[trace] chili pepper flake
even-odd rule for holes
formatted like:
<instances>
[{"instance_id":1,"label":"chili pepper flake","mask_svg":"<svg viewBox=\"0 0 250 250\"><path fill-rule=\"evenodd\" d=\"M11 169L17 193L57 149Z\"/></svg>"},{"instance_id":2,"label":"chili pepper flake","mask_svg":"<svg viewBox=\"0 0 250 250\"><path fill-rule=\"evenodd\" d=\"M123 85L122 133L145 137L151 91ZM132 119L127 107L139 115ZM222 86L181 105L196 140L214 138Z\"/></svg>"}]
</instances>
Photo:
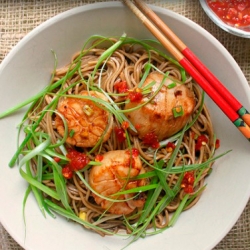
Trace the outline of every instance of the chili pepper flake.
<instances>
[{"instance_id":1,"label":"chili pepper flake","mask_svg":"<svg viewBox=\"0 0 250 250\"><path fill-rule=\"evenodd\" d=\"M74 149L71 148L67 150L67 152L66 156L69 160L69 163L64 167L62 169L62 175L63 175L65 179L71 179L73 176L74 171L77 171L83 169L89 162L90 161L88 157L84 154Z\"/></svg>"},{"instance_id":2,"label":"chili pepper flake","mask_svg":"<svg viewBox=\"0 0 250 250\"><path fill-rule=\"evenodd\" d=\"M63 175L65 179L71 179L73 176L73 172L69 166L64 166L66 167L62 168L62 175Z\"/></svg>"},{"instance_id":3,"label":"chili pepper flake","mask_svg":"<svg viewBox=\"0 0 250 250\"><path fill-rule=\"evenodd\" d=\"M216 139L215 145L215 149L218 149L220 146L220 140L218 139Z\"/></svg>"},{"instance_id":4,"label":"chili pepper flake","mask_svg":"<svg viewBox=\"0 0 250 250\"><path fill-rule=\"evenodd\" d=\"M176 145L172 142L168 142L166 146L167 153L168 151L169 153L173 151L175 149Z\"/></svg>"},{"instance_id":5,"label":"chili pepper flake","mask_svg":"<svg viewBox=\"0 0 250 250\"><path fill-rule=\"evenodd\" d=\"M61 159L59 157L55 157L53 158L55 162L58 162L56 163L60 162Z\"/></svg>"},{"instance_id":6,"label":"chili pepper flake","mask_svg":"<svg viewBox=\"0 0 250 250\"><path fill-rule=\"evenodd\" d=\"M137 130L141 128L143 126L140 124L135 124L135 127Z\"/></svg>"},{"instance_id":7,"label":"chili pepper flake","mask_svg":"<svg viewBox=\"0 0 250 250\"><path fill-rule=\"evenodd\" d=\"M202 146L205 146L208 142L208 137L205 135L203 134L199 136L198 137L196 141L195 150L198 151L200 150Z\"/></svg>"},{"instance_id":8,"label":"chili pepper flake","mask_svg":"<svg viewBox=\"0 0 250 250\"><path fill-rule=\"evenodd\" d=\"M192 171L185 173L181 184L181 188L183 188L184 192L187 193L193 193L194 191L194 187L193 187L195 180L194 172Z\"/></svg>"},{"instance_id":9,"label":"chili pepper flake","mask_svg":"<svg viewBox=\"0 0 250 250\"><path fill-rule=\"evenodd\" d=\"M114 88L118 93L126 93L128 90L128 86L126 81L122 81L115 83Z\"/></svg>"},{"instance_id":10,"label":"chili pepper flake","mask_svg":"<svg viewBox=\"0 0 250 250\"><path fill-rule=\"evenodd\" d=\"M95 161L100 162L102 161L104 157L102 156L104 155L97 154L95 158Z\"/></svg>"},{"instance_id":11,"label":"chili pepper flake","mask_svg":"<svg viewBox=\"0 0 250 250\"><path fill-rule=\"evenodd\" d=\"M142 94L140 89L138 88L134 89L136 90L130 91L128 93L128 98L131 102L135 102L138 103L142 100L143 96L143 94Z\"/></svg>"},{"instance_id":12,"label":"chili pepper flake","mask_svg":"<svg viewBox=\"0 0 250 250\"><path fill-rule=\"evenodd\" d=\"M155 134L152 132L148 133L143 137L143 142L144 144L149 146L155 149L158 148L159 148L160 145L157 137L156 134Z\"/></svg>"},{"instance_id":13,"label":"chili pepper flake","mask_svg":"<svg viewBox=\"0 0 250 250\"><path fill-rule=\"evenodd\" d=\"M123 128L115 127L114 129L116 136L117 140L120 142L124 142L126 140L126 136L125 132Z\"/></svg>"},{"instance_id":14,"label":"chili pepper flake","mask_svg":"<svg viewBox=\"0 0 250 250\"><path fill-rule=\"evenodd\" d=\"M68 164L72 171L77 171L83 169L89 162L89 158L84 154L73 149L70 149L66 155L67 158L71 160L70 161L69 164Z\"/></svg>"},{"instance_id":15,"label":"chili pepper flake","mask_svg":"<svg viewBox=\"0 0 250 250\"><path fill-rule=\"evenodd\" d=\"M126 152L124 152L130 156L131 156L132 153L132 157L130 157L130 158L129 165L130 163L132 164L132 168L133 168L137 165L136 164L135 158L139 156L139 152L138 149L134 148L130 149L132 150L126 150Z\"/></svg>"},{"instance_id":16,"label":"chili pepper flake","mask_svg":"<svg viewBox=\"0 0 250 250\"><path fill-rule=\"evenodd\" d=\"M122 128L125 130L129 128L129 122L127 121L123 121L122 124Z\"/></svg>"},{"instance_id":17,"label":"chili pepper flake","mask_svg":"<svg viewBox=\"0 0 250 250\"><path fill-rule=\"evenodd\" d=\"M132 156L135 157L139 156L139 150L135 148L132 148ZM126 151L127 154L131 154L131 151L129 150Z\"/></svg>"}]
</instances>

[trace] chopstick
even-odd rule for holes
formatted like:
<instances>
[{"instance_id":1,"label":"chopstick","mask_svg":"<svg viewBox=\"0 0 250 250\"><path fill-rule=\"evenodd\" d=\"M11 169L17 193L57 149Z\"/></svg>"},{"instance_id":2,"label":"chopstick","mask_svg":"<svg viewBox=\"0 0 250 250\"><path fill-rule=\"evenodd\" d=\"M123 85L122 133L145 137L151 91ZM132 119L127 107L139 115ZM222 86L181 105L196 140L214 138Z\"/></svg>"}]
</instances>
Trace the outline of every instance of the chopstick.
<instances>
[{"instance_id":1,"label":"chopstick","mask_svg":"<svg viewBox=\"0 0 250 250\"><path fill-rule=\"evenodd\" d=\"M130 9L142 22L148 29L158 40L176 59L179 63L193 78L208 95L217 105L232 122L245 137L250 141L250 114L223 85L202 63L194 54L173 32L147 5L140 0L134 0L135 4L129 0L122 0ZM148 15L151 20L151 22L147 17Z\"/></svg>"},{"instance_id":2,"label":"chopstick","mask_svg":"<svg viewBox=\"0 0 250 250\"><path fill-rule=\"evenodd\" d=\"M230 101L230 104L234 110L238 113L248 126L250 126L250 114L245 108L228 90L211 72L187 46L187 45L183 43L167 25L148 7L145 3L140 0L134 0L136 5L146 16L150 18L153 23L162 31L164 35L170 39L170 40L180 51L196 68L207 80L219 93L223 93L222 97L227 101Z\"/></svg>"}]
</instances>

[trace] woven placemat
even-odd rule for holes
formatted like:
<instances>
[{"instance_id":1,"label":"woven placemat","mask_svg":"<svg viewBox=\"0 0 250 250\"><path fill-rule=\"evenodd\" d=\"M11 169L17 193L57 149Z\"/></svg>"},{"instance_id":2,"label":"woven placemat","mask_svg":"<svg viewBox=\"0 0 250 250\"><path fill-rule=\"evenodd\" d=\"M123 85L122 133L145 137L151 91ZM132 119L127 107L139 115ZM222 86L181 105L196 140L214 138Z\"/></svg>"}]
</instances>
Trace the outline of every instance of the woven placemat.
<instances>
[{"instance_id":1,"label":"woven placemat","mask_svg":"<svg viewBox=\"0 0 250 250\"><path fill-rule=\"evenodd\" d=\"M0 0L0 63L9 52L17 43L21 39L28 33L37 26L48 19L60 13L75 7L96 2L105 2L109 0L97 1L92 0L72 1L49 0L45 1L41 0L33 1L30 0L26 1L15 0L9 1ZM172 10L194 21L207 30L225 46L225 47L233 56L245 75L250 84L250 40L234 36L227 33L220 29L210 21L201 8L198 0L183 0L176 1L154 0L145 0L146 3L152 4ZM231 230L226 236L213 250L250 250L250 201L249 201L240 218ZM3 227L0 223L0 250L19 250L23 249L17 244Z\"/></svg>"}]
</instances>

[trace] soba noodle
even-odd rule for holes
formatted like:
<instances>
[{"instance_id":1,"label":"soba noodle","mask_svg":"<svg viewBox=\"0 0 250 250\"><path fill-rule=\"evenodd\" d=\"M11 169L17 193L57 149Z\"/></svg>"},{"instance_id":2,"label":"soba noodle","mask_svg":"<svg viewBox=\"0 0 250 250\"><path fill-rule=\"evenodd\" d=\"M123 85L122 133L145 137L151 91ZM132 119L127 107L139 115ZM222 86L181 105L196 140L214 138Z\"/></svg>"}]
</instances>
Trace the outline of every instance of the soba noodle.
<instances>
[{"instance_id":1,"label":"soba noodle","mask_svg":"<svg viewBox=\"0 0 250 250\"><path fill-rule=\"evenodd\" d=\"M129 148L136 148L139 152L146 173L154 172L154 164L162 160L166 164L170 161L174 151L169 151L166 145L170 141L178 145L179 138L183 137L172 166L165 175L167 186L177 194L170 199L162 188L151 211L161 202L161 206L147 224L141 223L141 227L145 225L147 229L152 228L156 231L166 228L174 223L170 218L177 217L181 211L189 209L197 203L205 187L205 177L210 173L213 162L212 158L215 150L215 141L213 128L209 112L203 101L203 95L200 89L176 62L153 47L158 46L156 42L148 41L140 41L130 38L117 39L113 38L99 38L74 55L71 62L67 65L55 70L50 86L58 86L51 89L41 98L34 103L29 111L28 118L29 123L24 132L29 133L29 129L38 121L35 132L39 136L34 136L27 145L26 152L34 150L38 145L34 138L50 138L50 145L59 145L51 148L55 154L44 158L45 150L42 156L31 159L30 165L34 178L39 181L37 172L42 171L41 183L52 190L56 190L56 181L53 174L55 170L53 166L57 166L58 174L65 163L63 156L58 164L55 158L59 155L65 155L67 148L73 148L87 155L91 161L95 161L96 157L110 151L119 150L125 150ZM101 142L92 148L81 148L70 145L66 142L62 145L60 143L63 139L56 129L55 118L58 114L55 107L59 99L68 96L78 95L84 90L88 91L94 88L96 91L100 91L110 98L109 102L116 109L122 110L127 99L125 94L117 94L115 87L116 82L125 81L129 89L136 89L148 69L148 73L155 71L167 74L169 78L179 83L183 84L195 94L195 107L185 131L177 133L177 135L161 141L157 150L144 144L135 132L131 129L127 129L128 139L123 142L119 142L114 131L114 127L121 127L121 120L112 113L113 119L112 131L110 137L106 142ZM95 202L92 191L88 184L91 165L74 174L72 178L65 180L66 186L66 201L57 200L44 191L43 197L51 202L48 208L53 210L52 203L68 211L72 210L75 215L82 218L83 222L90 222L85 227L102 235L116 234L124 230L129 234L135 234L134 230L140 228L137 223L146 208L136 208L130 215L116 214L111 214ZM195 179L192 192L186 193L182 185L186 171L192 173ZM196 149L197 139L200 135L205 135L208 141L202 144L199 150ZM149 183L154 178L150 176L146 178ZM119 41L120 43L113 51L111 50ZM165 165L160 173L164 173L164 168L167 172ZM121 111L121 118L126 118ZM160 179L155 183L160 185ZM45 114L40 121L41 114ZM141 233L137 232L140 236L146 232ZM67 202L69 207L64 207ZM149 191L145 191L146 197ZM104 56L110 50L109 54ZM101 103L97 104L102 107Z\"/></svg>"}]
</instances>

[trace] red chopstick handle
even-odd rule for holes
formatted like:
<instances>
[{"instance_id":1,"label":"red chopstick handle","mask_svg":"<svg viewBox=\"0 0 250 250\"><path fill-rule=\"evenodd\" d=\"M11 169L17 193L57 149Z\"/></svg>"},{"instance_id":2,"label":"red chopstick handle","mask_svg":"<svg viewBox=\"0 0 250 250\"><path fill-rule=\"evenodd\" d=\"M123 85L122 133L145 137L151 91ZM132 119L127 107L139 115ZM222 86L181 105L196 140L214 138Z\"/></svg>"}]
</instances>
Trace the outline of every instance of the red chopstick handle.
<instances>
[{"instance_id":1,"label":"red chopstick handle","mask_svg":"<svg viewBox=\"0 0 250 250\"><path fill-rule=\"evenodd\" d=\"M185 57L184 58L179 61L179 62L193 78L200 86L210 97L225 114L234 124L246 138L250 141L250 127L244 122L230 105L229 102L225 101L219 94L197 70Z\"/></svg>"},{"instance_id":2,"label":"red chopstick handle","mask_svg":"<svg viewBox=\"0 0 250 250\"><path fill-rule=\"evenodd\" d=\"M193 78L200 86L210 97L220 108L228 117L232 122L233 122L239 118L239 116L235 111L229 104L229 103L224 100L219 94L200 73L200 71L199 73L190 62L184 57L183 59L179 61L179 62Z\"/></svg>"},{"instance_id":3,"label":"red chopstick handle","mask_svg":"<svg viewBox=\"0 0 250 250\"><path fill-rule=\"evenodd\" d=\"M183 42L156 14L141 0L134 0L135 5L148 17L152 20L152 21L165 36L168 39L177 47L180 52L181 50L181 55L186 57L197 69L207 80L219 93L223 93L223 97L225 101L230 103L235 112L237 112L241 118L245 121L248 126L250 126L250 114L242 105L226 88L209 70ZM177 60L181 60L182 56L181 58L178 54L178 58L172 53ZM168 49L170 51L168 46L167 50Z\"/></svg>"},{"instance_id":4,"label":"red chopstick handle","mask_svg":"<svg viewBox=\"0 0 250 250\"><path fill-rule=\"evenodd\" d=\"M196 56L187 46L186 48L182 50L182 54L188 59L207 80L219 93L223 93L223 98L228 102L230 102L230 104L235 111L239 114L246 123L250 126L250 115L249 113L243 106L229 91L211 72Z\"/></svg>"}]
</instances>

